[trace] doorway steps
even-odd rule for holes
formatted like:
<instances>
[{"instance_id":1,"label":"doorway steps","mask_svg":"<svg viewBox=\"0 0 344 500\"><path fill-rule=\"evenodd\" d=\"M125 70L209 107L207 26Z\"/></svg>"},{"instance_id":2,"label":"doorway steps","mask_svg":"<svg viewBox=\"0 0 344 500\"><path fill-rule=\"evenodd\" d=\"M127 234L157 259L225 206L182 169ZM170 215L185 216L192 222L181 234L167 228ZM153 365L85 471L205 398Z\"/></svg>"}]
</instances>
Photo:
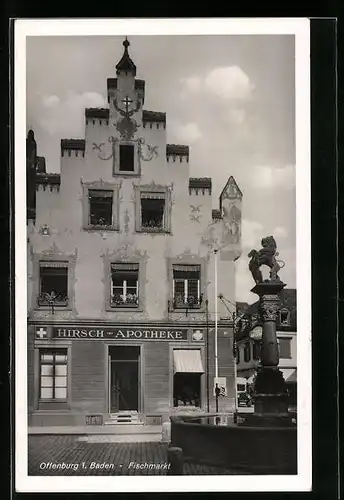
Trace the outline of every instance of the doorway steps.
<instances>
[{"instance_id":1,"label":"doorway steps","mask_svg":"<svg viewBox=\"0 0 344 500\"><path fill-rule=\"evenodd\" d=\"M106 425L111 425L124 424L137 425L142 424L138 412L134 411L132 412L122 412L114 413L110 414L110 418L108 421L104 422Z\"/></svg>"}]
</instances>

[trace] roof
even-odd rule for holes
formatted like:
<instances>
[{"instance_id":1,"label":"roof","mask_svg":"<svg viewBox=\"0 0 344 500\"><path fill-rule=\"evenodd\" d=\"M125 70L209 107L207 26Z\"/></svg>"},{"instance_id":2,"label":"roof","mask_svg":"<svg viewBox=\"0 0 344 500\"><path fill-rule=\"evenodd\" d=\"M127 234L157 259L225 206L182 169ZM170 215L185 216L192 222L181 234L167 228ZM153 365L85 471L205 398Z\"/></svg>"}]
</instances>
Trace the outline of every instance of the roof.
<instances>
[{"instance_id":1,"label":"roof","mask_svg":"<svg viewBox=\"0 0 344 500\"><path fill-rule=\"evenodd\" d=\"M288 325L284 325L277 321L277 330L281 332L286 331L291 331L296 332L297 328L297 312L296 293L296 289L283 289L280 294L280 310L287 309L290 313L290 321ZM237 324L238 328L237 333L237 340L240 340L248 336L250 331L256 326L261 323L259 311L259 301L256 301L248 306L242 314L242 320L239 319ZM237 304L237 313L238 311L238 302Z\"/></svg>"},{"instance_id":2,"label":"roof","mask_svg":"<svg viewBox=\"0 0 344 500\"><path fill-rule=\"evenodd\" d=\"M124 48L124 52L121 59L120 60L116 66L117 74L121 71L130 71L134 73L135 76L136 72L136 66L130 57L128 52L128 48L130 44L126 37L123 43Z\"/></svg>"},{"instance_id":3,"label":"roof","mask_svg":"<svg viewBox=\"0 0 344 500\"><path fill-rule=\"evenodd\" d=\"M212 180L211 178L203 177L201 178L189 178L189 188L206 188L211 189L212 185Z\"/></svg>"},{"instance_id":4,"label":"roof","mask_svg":"<svg viewBox=\"0 0 344 500\"><path fill-rule=\"evenodd\" d=\"M222 218L222 214L220 209L212 209L212 219L220 219Z\"/></svg>"},{"instance_id":5,"label":"roof","mask_svg":"<svg viewBox=\"0 0 344 500\"><path fill-rule=\"evenodd\" d=\"M64 150L69 150L67 149L74 150L85 150L85 139L61 139L61 149Z\"/></svg>"},{"instance_id":6,"label":"roof","mask_svg":"<svg viewBox=\"0 0 344 500\"><path fill-rule=\"evenodd\" d=\"M166 154L169 155L189 156L189 146L184 145L168 144L166 146Z\"/></svg>"},{"instance_id":7,"label":"roof","mask_svg":"<svg viewBox=\"0 0 344 500\"><path fill-rule=\"evenodd\" d=\"M45 173L46 171L46 162L45 157L39 156L37 156L36 159L36 171L40 173Z\"/></svg>"},{"instance_id":8,"label":"roof","mask_svg":"<svg viewBox=\"0 0 344 500\"><path fill-rule=\"evenodd\" d=\"M142 117L142 121L145 122L161 122L166 123L166 113L164 112L160 112L145 110L143 110Z\"/></svg>"},{"instance_id":9,"label":"roof","mask_svg":"<svg viewBox=\"0 0 344 500\"><path fill-rule=\"evenodd\" d=\"M109 109L107 108L86 108L85 110L85 114L86 118L103 118L107 119L109 116Z\"/></svg>"},{"instance_id":10,"label":"roof","mask_svg":"<svg viewBox=\"0 0 344 500\"><path fill-rule=\"evenodd\" d=\"M43 184L56 185L60 185L61 176L57 173L38 173L37 171L36 178L36 184Z\"/></svg>"}]
</instances>

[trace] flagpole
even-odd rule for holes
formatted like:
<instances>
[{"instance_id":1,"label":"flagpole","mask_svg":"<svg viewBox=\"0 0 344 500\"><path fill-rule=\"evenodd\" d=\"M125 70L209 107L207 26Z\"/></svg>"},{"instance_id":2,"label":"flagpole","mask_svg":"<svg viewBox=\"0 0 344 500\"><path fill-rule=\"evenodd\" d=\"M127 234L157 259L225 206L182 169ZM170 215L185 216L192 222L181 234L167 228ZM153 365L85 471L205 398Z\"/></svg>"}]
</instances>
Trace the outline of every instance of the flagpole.
<instances>
[{"instance_id":1,"label":"flagpole","mask_svg":"<svg viewBox=\"0 0 344 500\"><path fill-rule=\"evenodd\" d=\"M218 275L217 268L217 254L218 250L216 248L214 251L215 259L214 258L215 273L215 305L214 303L215 309L215 377L218 378L218 322L217 303L217 292L218 288L217 277L218 279L217 273Z\"/></svg>"}]
</instances>

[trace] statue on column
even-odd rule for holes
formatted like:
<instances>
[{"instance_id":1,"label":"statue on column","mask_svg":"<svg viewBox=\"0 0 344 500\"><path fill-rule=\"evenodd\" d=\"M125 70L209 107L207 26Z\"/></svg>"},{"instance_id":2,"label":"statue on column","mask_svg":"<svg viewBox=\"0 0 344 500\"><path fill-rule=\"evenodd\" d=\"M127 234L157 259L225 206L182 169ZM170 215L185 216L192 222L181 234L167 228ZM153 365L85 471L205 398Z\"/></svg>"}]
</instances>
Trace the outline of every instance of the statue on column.
<instances>
[{"instance_id":1,"label":"statue on column","mask_svg":"<svg viewBox=\"0 0 344 500\"><path fill-rule=\"evenodd\" d=\"M261 240L262 248L258 251L255 249L251 250L248 255L251 259L249 263L249 269L251 273L256 284L263 282L263 276L260 268L263 264L270 268L270 280L279 282L280 280L278 273L280 269L284 267L284 262L276 259L278 255L276 242L273 236L267 236Z\"/></svg>"}]
</instances>

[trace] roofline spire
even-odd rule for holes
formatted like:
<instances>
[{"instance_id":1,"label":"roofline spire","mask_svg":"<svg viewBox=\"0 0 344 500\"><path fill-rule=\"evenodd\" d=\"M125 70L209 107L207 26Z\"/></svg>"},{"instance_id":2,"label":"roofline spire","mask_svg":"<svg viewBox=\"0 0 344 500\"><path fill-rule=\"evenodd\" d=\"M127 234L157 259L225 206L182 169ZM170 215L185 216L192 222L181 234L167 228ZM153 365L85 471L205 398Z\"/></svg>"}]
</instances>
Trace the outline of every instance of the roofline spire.
<instances>
[{"instance_id":1,"label":"roofline spire","mask_svg":"<svg viewBox=\"0 0 344 500\"><path fill-rule=\"evenodd\" d=\"M130 45L130 41L129 43L128 39L126 35L124 42L123 40L124 51L121 59L119 62L116 66L117 74L121 71L129 71L133 73L135 77L136 75L136 66L129 56L128 48Z\"/></svg>"}]
</instances>

